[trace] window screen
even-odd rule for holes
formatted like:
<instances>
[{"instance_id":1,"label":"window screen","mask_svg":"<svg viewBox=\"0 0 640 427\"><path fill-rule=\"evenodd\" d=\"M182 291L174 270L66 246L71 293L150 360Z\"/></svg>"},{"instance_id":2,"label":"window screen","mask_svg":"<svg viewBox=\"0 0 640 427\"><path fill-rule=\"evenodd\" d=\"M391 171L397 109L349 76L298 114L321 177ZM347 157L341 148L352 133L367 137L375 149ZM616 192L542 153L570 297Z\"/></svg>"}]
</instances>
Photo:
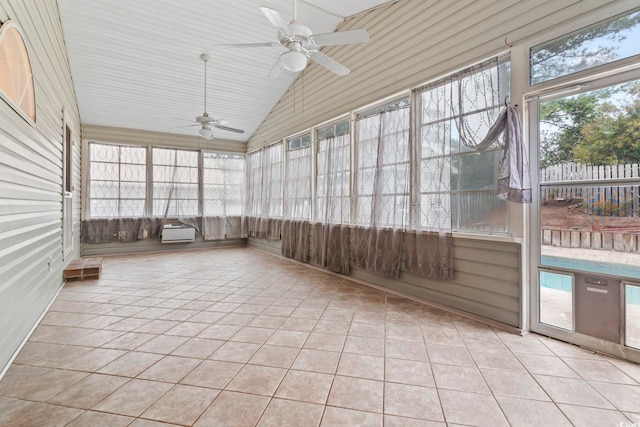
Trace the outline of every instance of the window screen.
<instances>
[{"instance_id":1,"label":"window screen","mask_svg":"<svg viewBox=\"0 0 640 427\"><path fill-rule=\"evenodd\" d=\"M172 149L153 148L153 216L164 216L166 211L167 216L198 216L198 152Z\"/></svg>"},{"instance_id":2,"label":"window screen","mask_svg":"<svg viewBox=\"0 0 640 427\"><path fill-rule=\"evenodd\" d=\"M244 189L244 168L245 158L241 155L216 153L203 153L203 215L208 216L240 216L242 213L242 209Z\"/></svg>"}]
</instances>

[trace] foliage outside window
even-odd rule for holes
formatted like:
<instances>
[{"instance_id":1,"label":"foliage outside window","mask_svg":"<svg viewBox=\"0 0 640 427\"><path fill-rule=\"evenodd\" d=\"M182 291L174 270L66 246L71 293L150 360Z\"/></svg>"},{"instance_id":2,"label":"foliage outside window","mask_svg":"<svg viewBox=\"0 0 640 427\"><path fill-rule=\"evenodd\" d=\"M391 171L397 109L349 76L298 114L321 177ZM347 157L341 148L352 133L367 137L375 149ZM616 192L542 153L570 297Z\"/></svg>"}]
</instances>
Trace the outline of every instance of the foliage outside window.
<instances>
[{"instance_id":1,"label":"foliage outside window","mask_svg":"<svg viewBox=\"0 0 640 427\"><path fill-rule=\"evenodd\" d=\"M534 47L530 51L530 84L533 85L623 59L640 54L640 11L636 11L621 17L614 17Z\"/></svg>"},{"instance_id":2,"label":"foliage outside window","mask_svg":"<svg viewBox=\"0 0 640 427\"><path fill-rule=\"evenodd\" d=\"M242 206L244 202L244 167L245 161L243 155L204 152L203 155L203 215L208 216L240 216L242 213Z\"/></svg>"},{"instance_id":3,"label":"foliage outside window","mask_svg":"<svg viewBox=\"0 0 640 427\"><path fill-rule=\"evenodd\" d=\"M165 215L172 216L195 216L199 214L198 209L198 152L173 149L153 148L153 215L161 217Z\"/></svg>"},{"instance_id":4,"label":"foliage outside window","mask_svg":"<svg viewBox=\"0 0 640 427\"><path fill-rule=\"evenodd\" d=\"M284 217L290 219L309 220L311 215L311 134L305 135L288 141L288 149L286 166L285 197L284 202L285 208Z\"/></svg>"},{"instance_id":5,"label":"foliage outside window","mask_svg":"<svg viewBox=\"0 0 640 427\"><path fill-rule=\"evenodd\" d=\"M139 217L144 216L146 196L146 148L90 143L90 154L89 217L94 218L127 217Z\"/></svg>"},{"instance_id":6,"label":"foliage outside window","mask_svg":"<svg viewBox=\"0 0 640 427\"><path fill-rule=\"evenodd\" d=\"M36 115L35 96L33 79L31 67L27 49L22 36L17 27L12 22L8 21L3 24L0 28L0 95L2 95L21 113L32 121L35 121Z\"/></svg>"}]
</instances>

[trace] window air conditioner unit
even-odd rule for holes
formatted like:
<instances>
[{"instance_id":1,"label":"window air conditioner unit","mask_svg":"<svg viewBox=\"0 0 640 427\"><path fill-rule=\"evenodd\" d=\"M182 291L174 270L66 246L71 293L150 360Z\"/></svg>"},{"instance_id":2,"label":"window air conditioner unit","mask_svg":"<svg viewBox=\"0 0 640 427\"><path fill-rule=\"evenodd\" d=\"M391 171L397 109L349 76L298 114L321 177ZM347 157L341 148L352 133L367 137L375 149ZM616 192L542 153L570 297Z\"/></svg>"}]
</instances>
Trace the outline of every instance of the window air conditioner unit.
<instances>
[{"instance_id":1,"label":"window air conditioner unit","mask_svg":"<svg viewBox=\"0 0 640 427\"><path fill-rule=\"evenodd\" d=\"M185 243L194 242L195 238L195 228L186 225L178 224L165 224L162 230L161 243Z\"/></svg>"}]
</instances>

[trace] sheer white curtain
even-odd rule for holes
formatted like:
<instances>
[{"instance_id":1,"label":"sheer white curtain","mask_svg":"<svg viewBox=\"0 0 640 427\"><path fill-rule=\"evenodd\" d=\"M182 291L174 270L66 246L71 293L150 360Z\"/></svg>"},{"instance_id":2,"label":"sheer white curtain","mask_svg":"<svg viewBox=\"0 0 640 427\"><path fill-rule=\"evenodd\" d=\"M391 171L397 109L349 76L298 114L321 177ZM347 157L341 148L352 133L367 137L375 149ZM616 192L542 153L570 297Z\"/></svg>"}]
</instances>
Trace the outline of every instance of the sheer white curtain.
<instances>
[{"instance_id":1,"label":"sheer white curtain","mask_svg":"<svg viewBox=\"0 0 640 427\"><path fill-rule=\"evenodd\" d=\"M245 177L246 188L245 197L245 205L244 210L246 231L249 236L258 237L259 229L259 220L261 215L262 203L262 174L263 166L262 157L263 151L261 149L247 154L246 158Z\"/></svg>"},{"instance_id":2,"label":"sheer white curtain","mask_svg":"<svg viewBox=\"0 0 640 427\"><path fill-rule=\"evenodd\" d=\"M283 206L283 143L277 143L264 148L263 153L262 182L262 192L259 227L258 237L264 238L268 240L280 240L281 236L281 229Z\"/></svg>"},{"instance_id":3,"label":"sheer white curtain","mask_svg":"<svg viewBox=\"0 0 640 427\"><path fill-rule=\"evenodd\" d=\"M243 155L221 153L203 152L202 172L203 201L202 234L205 240L215 240L247 237L243 226L242 215L243 211L244 177L244 169L245 159Z\"/></svg>"},{"instance_id":4,"label":"sheer white curtain","mask_svg":"<svg viewBox=\"0 0 640 427\"><path fill-rule=\"evenodd\" d=\"M288 141L288 146L284 189L284 212L282 226L282 244L281 249L283 255L307 263L309 248L309 221L311 213L311 140L310 135L304 139L306 146L300 147L299 142L302 138L298 138L294 141Z\"/></svg>"},{"instance_id":5,"label":"sheer white curtain","mask_svg":"<svg viewBox=\"0 0 640 427\"><path fill-rule=\"evenodd\" d=\"M355 220L356 226L351 237L354 265L387 277L398 277L400 270L403 230L408 225L409 211L409 111L407 99L386 106L358 118L356 147L357 163L356 186L357 214Z\"/></svg>"},{"instance_id":6,"label":"sheer white curtain","mask_svg":"<svg viewBox=\"0 0 640 427\"><path fill-rule=\"evenodd\" d=\"M314 262L328 270L344 274L349 274L349 237L350 203L350 139L348 121L319 131L317 159L316 212L315 218L317 222L314 226Z\"/></svg>"}]
</instances>

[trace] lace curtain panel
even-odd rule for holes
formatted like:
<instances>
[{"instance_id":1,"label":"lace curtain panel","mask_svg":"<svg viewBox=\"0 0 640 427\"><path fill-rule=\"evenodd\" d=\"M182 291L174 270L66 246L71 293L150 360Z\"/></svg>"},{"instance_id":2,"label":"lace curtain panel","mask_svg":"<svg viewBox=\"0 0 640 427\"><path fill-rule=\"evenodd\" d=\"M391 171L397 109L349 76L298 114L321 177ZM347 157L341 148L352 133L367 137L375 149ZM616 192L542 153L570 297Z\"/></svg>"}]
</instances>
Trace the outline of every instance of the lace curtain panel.
<instances>
[{"instance_id":1,"label":"lace curtain panel","mask_svg":"<svg viewBox=\"0 0 640 427\"><path fill-rule=\"evenodd\" d=\"M386 277L397 278L400 272L403 230L408 225L409 173L409 107L406 105L387 109L373 115L359 118L357 122L357 162L356 189L357 208L356 227L352 229L351 242L354 265Z\"/></svg>"},{"instance_id":2,"label":"lace curtain panel","mask_svg":"<svg viewBox=\"0 0 640 427\"><path fill-rule=\"evenodd\" d=\"M314 256L313 262L331 271L343 274L349 274L350 253L349 249L350 187L350 137L347 132L340 135L319 139L317 156L316 223L313 228Z\"/></svg>"},{"instance_id":3,"label":"lace curtain panel","mask_svg":"<svg viewBox=\"0 0 640 427\"><path fill-rule=\"evenodd\" d=\"M246 179L245 214L244 223L245 231L248 236L262 238L269 240L281 240L282 192L282 144L278 143L248 154L246 160Z\"/></svg>"}]
</instances>

